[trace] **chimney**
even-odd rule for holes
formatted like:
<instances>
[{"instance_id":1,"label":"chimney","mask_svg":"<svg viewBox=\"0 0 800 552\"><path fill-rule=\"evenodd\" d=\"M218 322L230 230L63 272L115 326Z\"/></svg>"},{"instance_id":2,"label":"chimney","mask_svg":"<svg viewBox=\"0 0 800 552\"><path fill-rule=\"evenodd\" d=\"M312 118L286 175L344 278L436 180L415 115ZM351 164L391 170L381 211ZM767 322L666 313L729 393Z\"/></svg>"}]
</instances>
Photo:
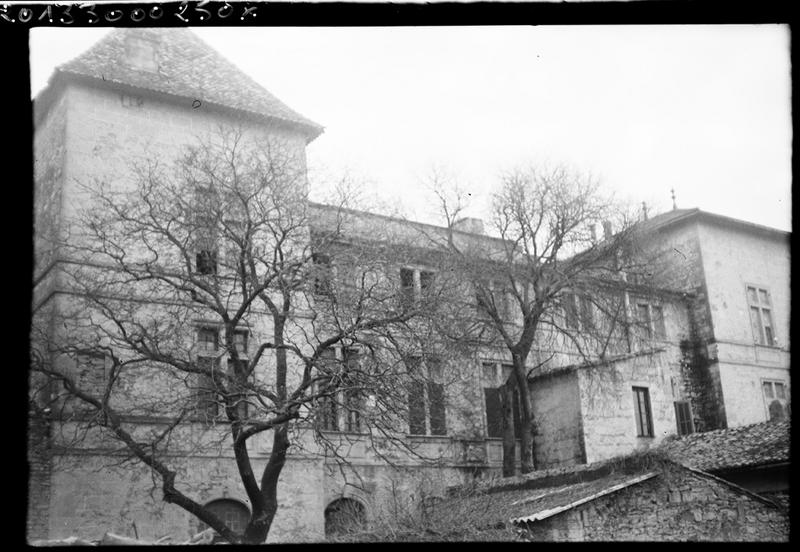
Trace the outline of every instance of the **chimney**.
<instances>
[{"instance_id":1,"label":"chimney","mask_svg":"<svg viewBox=\"0 0 800 552\"><path fill-rule=\"evenodd\" d=\"M463 232L474 234L484 234L484 224L481 218L466 217L458 220L453 224L453 229Z\"/></svg>"},{"instance_id":2,"label":"chimney","mask_svg":"<svg viewBox=\"0 0 800 552\"><path fill-rule=\"evenodd\" d=\"M592 243L596 243L597 241L597 230L596 226L598 225L594 224L590 224L590 228L591 238Z\"/></svg>"},{"instance_id":3,"label":"chimney","mask_svg":"<svg viewBox=\"0 0 800 552\"><path fill-rule=\"evenodd\" d=\"M606 220L602 222L604 234L604 239L609 240L612 236L612 227L611 222Z\"/></svg>"}]
</instances>

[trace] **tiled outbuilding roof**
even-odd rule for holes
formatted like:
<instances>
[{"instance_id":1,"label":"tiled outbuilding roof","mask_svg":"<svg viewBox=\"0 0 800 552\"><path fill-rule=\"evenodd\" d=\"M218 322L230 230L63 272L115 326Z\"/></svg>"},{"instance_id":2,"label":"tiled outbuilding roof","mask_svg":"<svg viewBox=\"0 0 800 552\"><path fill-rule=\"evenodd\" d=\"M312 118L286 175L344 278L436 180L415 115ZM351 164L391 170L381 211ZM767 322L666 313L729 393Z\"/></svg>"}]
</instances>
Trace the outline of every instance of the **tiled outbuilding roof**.
<instances>
[{"instance_id":1,"label":"tiled outbuilding roof","mask_svg":"<svg viewBox=\"0 0 800 552\"><path fill-rule=\"evenodd\" d=\"M56 68L56 74L80 76L154 91L235 109L291 124L302 129L311 141L323 131L322 127L291 109L272 94L218 53L189 30L180 28L147 28L143 29L115 29L82 55ZM144 63L137 64L132 62L137 56L144 59Z\"/></svg>"},{"instance_id":2,"label":"tiled outbuilding roof","mask_svg":"<svg viewBox=\"0 0 800 552\"><path fill-rule=\"evenodd\" d=\"M693 434L663 443L660 448L668 456L678 462L697 469L714 472L789 462L790 437L789 420L779 422L767 422L734 428Z\"/></svg>"}]
</instances>

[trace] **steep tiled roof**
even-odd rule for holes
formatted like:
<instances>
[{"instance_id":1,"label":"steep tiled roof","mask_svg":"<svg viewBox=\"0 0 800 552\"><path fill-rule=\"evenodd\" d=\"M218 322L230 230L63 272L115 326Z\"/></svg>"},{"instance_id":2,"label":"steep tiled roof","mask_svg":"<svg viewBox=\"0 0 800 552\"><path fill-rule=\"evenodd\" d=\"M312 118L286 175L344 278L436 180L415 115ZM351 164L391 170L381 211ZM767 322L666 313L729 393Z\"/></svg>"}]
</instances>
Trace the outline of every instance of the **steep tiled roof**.
<instances>
[{"instance_id":1,"label":"steep tiled roof","mask_svg":"<svg viewBox=\"0 0 800 552\"><path fill-rule=\"evenodd\" d=\"M719 471L788 462L790 442L788 421L768 422L728 429L693 434L662 444L661 449L671 458L678 462L697 469L714 472Z\"/></svg>"},{"instance_id":2,"label":"steep tiled roof","mask_svg":"<svg viewBox=\"0 0 800 552\"><path fill-rule=\"evenodd\" d=\"M766 234L778 237L790 236L791 232L781 230L718 214L703 211L697 208L689 209L675 209L659 214L637 224L636 229L640 232L645 233L667 228L671 226L695 219L700 219L713 224L739 228L762 234Z\"/></svg>"},{"instance_id":3,"label":"steep tiled roof","mask_svg":"<svg viewBox=\"0 0 800 552\"><path fill-rule=\"evenodd\" d=\"M86 52L57 68L56 74L82 76L187 98L198 99L203 103L214 104L276 119L302 128L310 140L322 133L322 127L291 109L186 28L148 28L144 29L115 29ZM136 66L131 61L130 48L138 40L155 50L155 65L148 69ZM152 59L152 52L146 49L144 55Z\"/></svg>"}]
</instances>

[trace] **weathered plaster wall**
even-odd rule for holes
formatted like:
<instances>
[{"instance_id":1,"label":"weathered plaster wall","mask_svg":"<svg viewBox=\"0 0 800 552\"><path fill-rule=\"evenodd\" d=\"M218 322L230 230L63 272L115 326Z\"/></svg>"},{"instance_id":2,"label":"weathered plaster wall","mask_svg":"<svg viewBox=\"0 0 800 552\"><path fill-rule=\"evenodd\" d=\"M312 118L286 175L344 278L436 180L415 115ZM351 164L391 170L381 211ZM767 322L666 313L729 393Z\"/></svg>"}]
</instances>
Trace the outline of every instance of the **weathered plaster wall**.
<instances>
[{"instance_id":1,"label":"weathered plaster wall","mask_svg":"<svg viewBox=\"0 0 800 552\"><path fill-rule=\"evenodd\" d=\"M583 436L587 463L589 463L650 448L666 436L677 432L671 383L671 378L675 375L675 366L671 362L677 355L670 350L666 352L637 356L608 365L579 371L580 402L583 419ZM654 437L637 437L633 390L634 386L648 388L650 398Z\"/></svg>"},{"instance_id":2,"label":"weathered plaster wall","mask_svg":"<svg viewBox=\"0 0 800 552\"><path fill-rule=\"evenodd\" d=\"M774 381L782 381L785 385L787 402L790 398L790 377L788 368L755 367L744 365L720 362L718 366L720 371L720 380L726 405L727 421L728 427L735 427L757 423L769 420L768 402L762 389L762 381L766 379Z\"/></svg>"},{"instance_id":3,"label":"weathered plaster wall","mask_svg":"<svg viewBox=\"0 0 800 552\"><path fill-rule=\"evenodd\" d=\"M53 475L49 539L78 535L87 539L98 539L107 531L134 537L132 523L136 523L136 530L141 539L155 539L170 534L177 543L195 534L200 527L198 520L180 508L163 502L160 488L146 468L136 463L127 463L113 467L121 458L93 454L89 455L58 457ZM292 458L287 464L278 486L279 509L268 542L319 540L325 532L322 498L322 465L319 459ZM238 478L234 458L204 457L193 456L176 462L178 488L200 503L222 498L231 498L250 506ZM257 470L267 461L261 456L253 461Z\"/></svg>"},{"instance_id":4,"label":"weathered plaster wall","mask_svg":"<svg viewBox=\"0 0 800 552\"><path fill-rule=\"evenodd\" d=\"M747 346L753 346L754 338L750 322L750 316L746 290L748 284L766 288L770 293L772 301L772 314L774 332L779 344L789 346L790 288L789 283L791 263L789 241L735 228L701 223L698 228L709 295L708 299L713 321L716 340Z\"/></svg>"},{"instance_id":5,"label":"weathered plaster wall","mask_svg":"<svg viewBox=\"0 0 800 552\"><path fill-rule=\"evenodd\" d=\"M585 462L585 454L583 446L583 429L578 376L573 372L535 379L531 386L531 391L536 429L534 440L535 462L538 469L545 469L550 467L571 465Z\"/></svg>"},{"instance_id":6,"label":"weathered plaster wall","mask_svg":"<svg viewBox=\"0 0 800 552\"><path fill-rule=\"evenodd\" d=\"M758 500L721 482L686 471L674 469L666 472L654 478L592 501L532 525L529 531L529 539L537 541L788 541L789 523L788 513Z\"/></svg>"}]
</instances>

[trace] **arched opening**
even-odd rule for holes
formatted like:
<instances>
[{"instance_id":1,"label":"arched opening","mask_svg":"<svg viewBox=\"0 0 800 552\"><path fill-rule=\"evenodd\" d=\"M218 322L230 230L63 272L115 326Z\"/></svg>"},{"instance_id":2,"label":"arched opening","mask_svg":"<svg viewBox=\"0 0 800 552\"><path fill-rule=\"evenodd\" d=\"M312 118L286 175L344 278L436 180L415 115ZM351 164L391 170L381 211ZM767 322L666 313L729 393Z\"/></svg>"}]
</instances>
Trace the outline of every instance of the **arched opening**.
<instances>
[{"instance_id":1,"label":"arched opening","mask_svg":"<svg viewBox=\"0 0 800 552\"><path fill-rule=\"evenodd\" d=\"M250 511L245 505L238 501L229 499L217 499L206 504L205 507L220 518L229 529L241 534L245 530L250 519ZM201 531L209 527L201 521L199 529Z\"/></svg>"},{"instance_id":2,"label":"arched opening","mask_svg":"<svg viewBox=\"0 0 800 552\"><path fill-rule=\"evenodd\" d=\"M364 506L359 501L349 498L340 498L330 503L325 511L325 532L326 536L331 536L340 535L355 531L364 525L366 521L366 514Z\"/></svg>"},{"instance_id":3,"label":"arched opening","mask_svg":"<svg viewBox=\"0 0 800 552\"><path fill-rule=\"evenodd\" d=\"M784 409L784 407L779 400L773 400L769 405L768 409L769 411L769 421L778 421L786 419L786 412Z\"/></svg>"}]
</instances>

